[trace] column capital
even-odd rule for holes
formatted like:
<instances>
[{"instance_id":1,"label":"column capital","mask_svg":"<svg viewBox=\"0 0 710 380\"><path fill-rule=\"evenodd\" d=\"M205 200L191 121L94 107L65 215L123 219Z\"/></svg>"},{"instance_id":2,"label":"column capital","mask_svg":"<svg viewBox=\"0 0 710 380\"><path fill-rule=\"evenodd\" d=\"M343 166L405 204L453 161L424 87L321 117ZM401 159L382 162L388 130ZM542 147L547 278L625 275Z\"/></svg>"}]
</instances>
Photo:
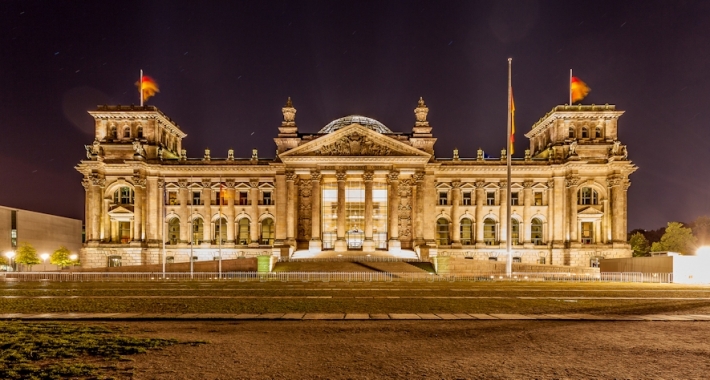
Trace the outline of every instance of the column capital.
<instances>
[{"instance_id":1,"label":"column capital","mask_svg":"<svg viewBox=\"0 0 710 380\"><path fill-rule=\"evenodd\" d=\"M158 181L158 186L160 189L164 189L166 183L164 178L159 178Z\"/></svg>"},{"instance_id":2,"label":"column capital","mask_svg":"<svg viewBox=\"0 0 710 380\"><path fill-rule=\"evenodd\" d=\"M610 187L614 187L622 185L623 180L622 179L620 176L609 176L611 177L607 177L606 182L607 180L607 186Z\"/></svg>"},{"instance_id":3,"label":"column capital","mask_svg":"<svg viewBox=\"0 0 710 380\"><path fill-rule=\"evenodd\" d=\"M554 187L554 180L551 179L547 181L547 187L550 189L554 189L555 185Z\"/></svg>"},{"instance_id":4,"label":"column capital","mask_svg":"<svg viewBox=\"0 0 710 380\"><path fill-rule=\"evenodd\" d=\"M188 182L187 179L179 179L178 182L178 187L182 189L187 187Z\"/></svg>"},{"instance_id":5,"label":"column capital","mask_svg":"<svg viewBox=\"0 0 710 380\"><path fill-rule=\"evenodd\" d=\"M525 180L523 183L523 188L525 189L529 189L533 187L534 183L532 180Z\"/></svg>"},{"instance_id":6,"label":"column capital","mask_svg":"<svg viewBox=\"0 0 710 380\"><path fill-rule=\"evenodd\" d=\"M233 189L235 187L236 183L237 182L233 179L226 179L225 182L225 186L229 189Z\"/></svg>"},{"instance_id":7,"label":"column capital","mask_svg":"<svg viewBox=\"0 0 710 380\"><path fill-rule=\"evenodd\" d=\"M316 170L312 170L310 174L311 174L311 181L314 182L320 182L322 175L320 171Z\"/></svg>"},{"instance_id":8,"label":"column capital","mask_svg":"<svg viewBox=\"0 0 710 380\"><path fill-rule=\"evenodd\" d=\"M202 178L201 183L204 189L205 188L210 188L212 183L210 179L203 179Z\"/></svg>"},{"instance_id":9,"label":"column capital","mask_svg":"<svg viewBox=\"0 0 710 380\"><path fill-rule=\"evenodd\" d=\"M258 178L250 178L249 181L250 187L253 188L258 188L258 184L259 184Z\"/></svg>"},{"instance_id":10,"label":"column capital","mask_svg":"<svg viewBox=\"0 0 710 380\"><path fill-rule=\"evenodd\" d=\"M453 189L459 189L461 185L461 181L459 180L455 180L451 182L451 185Z\"/></svg>"},{"instance_id":11,"label":"column capital","mask_svg":"<svg viewBox=\"0 0 710 380\"><path fill-rule=\"evenodd\" d=\"M291 182L295 180L296 176L294 170L286 170L285 173L286 181L290 181Z\"/></svg>"},{"instance_id":12,"label":"column capital","mask_svg":"<svg viewBox=\"0 0 710 380\"><path fill-rule=\"evenodd\" d=\"M569 175L565 178L565 185L567 188L571 188L576 186L578 185L580 181L580 177L579 176Z\"/></svg>"},{"instance_id":13,"label":"column capital","mask_svg":"<svg viewBox=\"0 0 710 380\"><path fill-rule=\"evenodd\" d=\"M390 182L394 182L399 180L399 171L393 170L388 173L388 179Z\"/></svg>"},{"instance_id":14,"label":"column capital","mask_svg":"<svg viewBox=\"0 0 710 380\"><path fill-rule=\"evenodd\" d=\"M106 184L106 180L100 175L96 173L92 173L90 179L91 179L91 183L93 186L97 186L104 187Z\"/></svg>"},{"instance_id":15,"label":"column capital","mask_svg":"<svg viewBox=\"0 0 710 380\"><path fill-rule=\"evenodd\" d=\"M422 182L424 177L424 172L422 171L416 171L412 176L413 180L416 182Z\"/></svg>"},{"instance_id":16,"label":"column capital","mask_svg":"<svg viewBox=\"0 0 710 380\"><path fill-rule=\"evenodd\" d=\"M139 187L144 188L146 185L146 179L139 176L134 176L132 179L133 183L135 187Z\"/></svg>"},{"instance_id":17,"label":"column capital","mask_svg":"<svg viewBox=\"0 0 710 380\"><path fill-rule=\"evenodd\" d=\"M484 188L486 184L485 180L481 179L476 179L474 183L475 187L479 189L480 189Z\"/></svg>"},{"instance_id":18,"label":"column capital","mask_svg":"<svg viewBox=\"0 0 710 380\"><path fill-rule=\"evenodd\" d=\"M89 191L91 186L91 181L90 179L85 177L85 178L82 179L82 185L86 191Z\"/></svg>"},{"instance_id":19,"label":"column capital","mask_svg":"<svg viewBox=\"0 0 710 380\"><path fill-rule=\"evenodd\" d=\"M369 182L373 181L374 175L374 171L370 170L363 172L363 179L365 182Z\"/></svg>"},{"instance_id":20,"label":"column capital","mask_svg":"<svg viewBox=\"0 0 710 380\"><path fill-rule=\"evenodd\" d=\"M343 182L346 180L347 176L346 172L344 170L340 170L336 172L336 178L338 182Z\"/></svg>"},{"instance_id":21,"label":"column capital","mask_svg":"<svg viewBox=\"0 0 710 380\"><path fill-rule=\"evenodd\" d=\"M506 189L507 191L507 188L508 182L506 181L500 181L499 184L499 186L501 190Z\"/></svg>"}]
</instances>

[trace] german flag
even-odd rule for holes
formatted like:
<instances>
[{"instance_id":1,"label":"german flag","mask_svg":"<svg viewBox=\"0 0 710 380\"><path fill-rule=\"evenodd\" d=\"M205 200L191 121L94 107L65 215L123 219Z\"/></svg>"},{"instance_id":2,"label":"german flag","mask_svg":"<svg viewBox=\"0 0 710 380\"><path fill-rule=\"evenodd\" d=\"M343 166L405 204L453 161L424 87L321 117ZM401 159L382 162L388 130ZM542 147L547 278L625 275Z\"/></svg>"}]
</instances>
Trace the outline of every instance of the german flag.
<instances>
[{"instance_id":1,"label":"german flag","mask_svg":"<svg viewBox=\"0 0 710 380\"><path fill-rule=\"evenodd\" d=\"M571 80L570 87L571 103L575 103L585 98L591 90L583 81L576 77L572 77Z\"/></svg>"},{"instance_id":2,"label":"german flag","mask_svg":"<svg viewBox=\"0 0 710 380\"><path fill-rule=\"evenodd\" d=\"M145 101L159 92L159 88L157 84L151 77L147 76L142 76L140 83L137 83L139 90L142 94L142 100Z\"/></svg>"}]
</instances>

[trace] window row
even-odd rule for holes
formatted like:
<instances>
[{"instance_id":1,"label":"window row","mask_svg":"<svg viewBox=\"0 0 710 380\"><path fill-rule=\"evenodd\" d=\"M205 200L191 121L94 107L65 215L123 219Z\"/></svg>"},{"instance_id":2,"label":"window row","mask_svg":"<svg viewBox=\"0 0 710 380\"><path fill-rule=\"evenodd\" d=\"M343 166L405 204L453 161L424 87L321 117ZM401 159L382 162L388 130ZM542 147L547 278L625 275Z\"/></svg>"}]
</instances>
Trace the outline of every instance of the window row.
<instances>
[{"instance_id":1,"label":"window row","mask_svg":"<svg viewBox=\"0 0 710 380\"><path fill-rule=\"evenodd\" d=\"M131 127L127 125L122 126L120 129L120 134L121 138L126 139L130 139L134 136L139 139L143 138L143 126L138 126L135 131L135 134L133 135ZM116 125L112 125L109 130L109 135L111 139L115 140L119 139L119 129Z\"/></svg>"},{"instance_id":2,"label":"window row","mask_svg":"<svg viewBox=\"0 0 710 380\"><path fill-rule=\"evenodd\" d=\"M225 188L221 191L212 191L211 194L210 205L227 205L230 198L230 194ZM253 203L251 199L249 199L249 191L236 191L234 197L234 205L252 205ZM204 205L205 201L202 190L193 190L192 195L187 201L187 205ZM271 191L260 191L260 199L256 200L258 205L274 205L274 201ZM165 202L166 205L180 205L179 196L179 192L175 190L168 190Z\"/></svg>"},{"instance_id":3,"label":"window row","mask_svg":"<svg viewBox=\"0 0 710 380\"><path fill-rule=\"evenodd\" d=\"M589 127L583 126L579 131L579 136L583 139L587 139L592 138L590 134L591 131ZM596 126L593 131L593 138L598 139L603 138L603 132L601 126ZM568 139L573 139L577 138L577 129L574 127L569 127L568 134Z\"/></svg>"},{"instance_id":4,"label":"window row","mask_svg":"<svg viewBox=\"0 0 710 380\"><path fill-rule=\"evenodd\" d=\"M486 218L483 222L483 235L481 240L487 245L494 245L499 243L498 229L498 225L497 221L491 218ZM451 244L451 234L452 224L445 218L438 218L436 228L438 245L443 246ZM472 219L468 218L463 218L460 222L460 241L462 245L473 245L476 241ZM544 245L543 232L543 222L538 218L533 218L530 224L530 228L531 242L536 245ZM511 219L511 239L512 243L518 245L522 244L520 229L520 222L516 219Z\"/></svg>"},{"instance_id":5,"label":"window row","mask_svg":"<svg viewBox=\"0 0 710 380\"><path fill-rule=\"evenodd\" d=\"M442 206L447 205L451 205L452 199L451 201L450 191L440 190L438 194L438 205ZM474 193L473 191L466 191L462 192L462 198L459 204L467 206L473 205ZM497 196L497 191L486 191L484 205L498 205ZM511 205L523 205L523 199L520 191L513 191L511 194ZM542 191L535 191L533 194L533 206L543 206L544 204Z\"/></svg>"},{"instance_id":6,"label":"window row","mask_svg":"<svg viewBox=\"0 0 710 380\"><path fill-rule=\"evenodd\" d=\"M227 243L227 219L221 218L212 222L211 235L209 239L205 239L205 227L203 219L197 218L191 222L192 233L188 242L189 243L199 244L208 240L213 244ZM251 221L247 218L241 218L236 222L235 229L235 243L239 245L246 245L252 243L251 234ZM261 245L273 245L275 231L273 218L265 218L259 224L259 230L257 242ZM179 218L172 218L168 223L168 238L165 243L173 245L180 243L181 225Z\"/></svg>"}]
</instances>

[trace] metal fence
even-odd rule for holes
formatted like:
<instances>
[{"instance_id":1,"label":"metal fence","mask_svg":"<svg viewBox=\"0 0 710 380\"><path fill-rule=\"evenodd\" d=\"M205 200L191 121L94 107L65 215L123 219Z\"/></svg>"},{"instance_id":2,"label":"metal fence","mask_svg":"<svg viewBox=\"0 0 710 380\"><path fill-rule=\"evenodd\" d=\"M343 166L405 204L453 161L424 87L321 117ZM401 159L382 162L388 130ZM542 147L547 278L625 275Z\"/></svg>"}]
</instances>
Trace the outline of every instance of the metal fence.
<instances>
[{"instance_id":1,"label":"metal fence","mask_svg":"<svg viewBox=\"0 0 710 380\"><path fill-rule=\"evenodd\" d=\"M340 257L329 257L307 258L278 257L277 262L421 262L421 260L417 258L405 258L381 256L344 256Z\"/></svg>"},{"instance_id":2,"label":"metal fence","mask_svg":"<svg viewBox=\"0 0 710 380\"><path fill-rule=\"evenodd\" d=\"M600 282L633 283L672 283L672 273L613 273L581 274L552 272L548 273L537 273L515 272L509 277L499 272L486 272L466 274L400 273L378 272L227 272L220 273L212 272L141 272L10 272L0 274L0 281L42 281L65 282L105 282L154 281L158 282L173 281L227 281L250 282L429 282L472 282L481 281L494 282L498 281L507 282Z\"/></svg>"}]
</instances>

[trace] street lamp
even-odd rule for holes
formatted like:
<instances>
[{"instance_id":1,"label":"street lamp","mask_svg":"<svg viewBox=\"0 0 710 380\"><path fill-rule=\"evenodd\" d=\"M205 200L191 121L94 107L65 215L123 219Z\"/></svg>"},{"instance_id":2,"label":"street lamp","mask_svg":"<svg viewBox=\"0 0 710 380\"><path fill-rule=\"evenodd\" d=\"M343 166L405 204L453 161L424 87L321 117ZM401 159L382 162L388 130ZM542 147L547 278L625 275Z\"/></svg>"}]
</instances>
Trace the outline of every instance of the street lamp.
<instances>
[{"instance_id":1,"label":"street lamp","mask_svg":"<svg viewBox=\"0 0 710 380\"><path fill-rule=\"evenodd\" d=\"M10 268L12 268L14 270L13 262L12 261L15 256L15 252L13 251L7 251L5 254L5 255L9 260Z\"/></svg>"},{"instance_id":2,"label":"street lamp","mask_svg":"<svg viewBox=\"0 0 710 380\"><path fill-rule=\"evenodd\" d=\"M71 264L76 264L76 259L77 261L78 255L76 254L71 254L69 257L72 262L74 262Z\"/></svg>"},{"instance_id":3,"label":"street lamp","mask_svg":"<svg viewBox=\"0 0 710 380\"><path fill-rule=\"evenodd\" d=\"M43 261L43 268L46 272L46 269L47 271L46 264L47 259L51 256L47 253L42 253L40 256L40 257Z\"/></svg>"}]
</instances>

